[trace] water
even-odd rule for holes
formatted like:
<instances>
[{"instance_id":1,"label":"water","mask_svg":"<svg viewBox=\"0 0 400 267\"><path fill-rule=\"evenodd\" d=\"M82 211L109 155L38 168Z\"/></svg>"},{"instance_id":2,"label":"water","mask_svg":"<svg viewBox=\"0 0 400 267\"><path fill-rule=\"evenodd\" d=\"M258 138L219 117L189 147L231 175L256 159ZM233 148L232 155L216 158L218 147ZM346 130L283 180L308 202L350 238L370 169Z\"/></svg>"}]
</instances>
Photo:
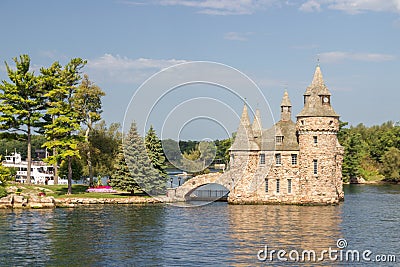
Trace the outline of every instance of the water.
<instances>
[{"instance_id":1,"label":"water","mask_svg":"<svg viewBox=\"0 0 400 267\"><path fill-rule=\"evenodd\" d=\"M336 249L337 238L345 238L349 246L345 249L370 250L375 254L393 254L397 256L397 263L389 263L381 266L396 266L400 261L399 223L400 217L400 186L345 186L346 200L342 205L323 207L301 206L251 205L235 206L220 202L195 208L179 208L167 205L112 205L80 207L71 209L37 210L0 210L0 266L264 266L277 265L332 266L355 265L364 266L366 262L356 264L327 260L320 262L281 262L275 257L273 262L257 260L257 252L267 245L269 250L314 250L319 252L330 247Z\"/></svg>"}]
</instances>

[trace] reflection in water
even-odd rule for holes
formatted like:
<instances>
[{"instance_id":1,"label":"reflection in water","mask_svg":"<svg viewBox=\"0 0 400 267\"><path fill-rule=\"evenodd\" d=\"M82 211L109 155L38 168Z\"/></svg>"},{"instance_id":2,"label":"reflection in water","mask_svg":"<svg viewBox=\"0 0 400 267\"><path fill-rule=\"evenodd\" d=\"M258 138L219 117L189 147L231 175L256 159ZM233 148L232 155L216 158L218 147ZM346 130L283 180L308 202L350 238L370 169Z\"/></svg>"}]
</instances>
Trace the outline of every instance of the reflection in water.
<instances>
[{"instance_id":1,"label":"reflection in water","mask_svg":"<svg viewBox=\"0 0 400 267\"><path fill-rule=\"evenodd\" d=\"M398 226L400 218L400 186L345 186L346 198L344 203L338 206L313 206L241 205L235 206L220 202L193 208L182 208L166 205L111 205L85 206L72 209L37 210L0 210L0 266L175 266L269 266L273 265L332 266L341 263L331 261L298 263L290 262L259 262L256 253L267 245L270 250L311 250L320 251L324 249L336 248L336 239L344 238L348 241L349 249L370 250L376 253L395 254L400 261L400 248ZM342 263L340 265L365 266L365 262L357 264Z\"/></svg>"},{"instance_id":2,"label":"reflection in water","mask_svg":"<svg viewBox=\"0 0 400 267\"><path fill-rule=\"evenodd\" d=\"M269 251L273 250L277 251L283 249L288 253L292 250L297 250L300 254L304 250L313 250L319 252L330 247L336 249L336 240L342 236L339 227L341 221L340 212L340 206L325 206L321 207L303 206L255 205L257 206L229 206L229 230L231 238L234 242L239 244L238 248L233 254L237 262L239 258L243 258L237 266L246 266L246 263L252 262L257 265L257 252L262 249L267 245ZM331 266L332 262L323 262L317 264ZM275 254L273 264L279 264ZM270 260L265 262L265 264L271 264Z\"/></svg>"}]
</instances>

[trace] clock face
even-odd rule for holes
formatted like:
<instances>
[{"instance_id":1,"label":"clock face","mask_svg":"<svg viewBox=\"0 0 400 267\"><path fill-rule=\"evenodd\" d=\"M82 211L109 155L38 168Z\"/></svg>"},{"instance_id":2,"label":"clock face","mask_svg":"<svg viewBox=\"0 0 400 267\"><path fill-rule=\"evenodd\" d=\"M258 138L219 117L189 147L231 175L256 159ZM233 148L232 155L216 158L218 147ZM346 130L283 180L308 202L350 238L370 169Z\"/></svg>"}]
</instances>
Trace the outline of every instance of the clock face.
<instances>
[{"instance_id":1,"label":"clock face","mask_svg":"<svg viewBox=\"0 0 400 267\"><path fill-rule=\"evenodd\" d=\"M328 103L329 102L329 98L328 97L324 97L323 100L324 103Z\"/></svg>"}]
</instances>

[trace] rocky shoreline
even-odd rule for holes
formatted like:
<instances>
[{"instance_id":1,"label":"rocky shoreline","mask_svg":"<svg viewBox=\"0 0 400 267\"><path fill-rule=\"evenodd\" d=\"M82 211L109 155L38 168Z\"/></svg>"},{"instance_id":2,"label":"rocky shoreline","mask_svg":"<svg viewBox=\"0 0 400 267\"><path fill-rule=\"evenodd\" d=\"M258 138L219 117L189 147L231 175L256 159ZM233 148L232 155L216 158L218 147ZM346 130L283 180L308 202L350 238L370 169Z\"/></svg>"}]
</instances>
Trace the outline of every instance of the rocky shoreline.
<instances>
[{"instance_id":1,"label":"rocky shoreline","mask_svg":"<svg viewBox=\"0 0 400 267\"><path fill-rule=\"evenodd\" d=\"M159 198L135 196L126 198L83 198L75 197L55 198L51 196L20 195L12 194L7 196L0 199L0 209L40 209L63 208L68 208L75 207L83 205L102 204L152 204L169 202L168 197L159 197Z\"/></svg>"}]
</instances>

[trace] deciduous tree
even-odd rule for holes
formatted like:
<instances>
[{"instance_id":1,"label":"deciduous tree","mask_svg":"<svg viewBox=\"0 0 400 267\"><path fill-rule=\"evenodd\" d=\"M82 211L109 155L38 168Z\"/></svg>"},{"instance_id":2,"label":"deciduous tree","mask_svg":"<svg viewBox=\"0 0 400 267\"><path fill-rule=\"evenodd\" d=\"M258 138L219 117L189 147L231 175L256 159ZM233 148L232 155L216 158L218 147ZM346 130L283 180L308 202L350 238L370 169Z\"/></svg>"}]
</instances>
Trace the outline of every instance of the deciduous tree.
<instances>
[{"instance_id":1,"label":"deciduous tree","mask_svg":"<svg viewBox=\"0 0 400 267\"><path fill-rule=\"evenodd\" d=\"M86 128L84 132L84 139L87 147L86 152L86 157L89 175L90 184L93 184L93 174L91 148L89 144L89 137L95 123L101 119L102 107L101 97L105 95L105 93L99 87L89 80L89 76L85 74L81 83L77 89L73 97L73 106L78 115L81 119L81 122Z\"/></svg>"}]
</instances>

